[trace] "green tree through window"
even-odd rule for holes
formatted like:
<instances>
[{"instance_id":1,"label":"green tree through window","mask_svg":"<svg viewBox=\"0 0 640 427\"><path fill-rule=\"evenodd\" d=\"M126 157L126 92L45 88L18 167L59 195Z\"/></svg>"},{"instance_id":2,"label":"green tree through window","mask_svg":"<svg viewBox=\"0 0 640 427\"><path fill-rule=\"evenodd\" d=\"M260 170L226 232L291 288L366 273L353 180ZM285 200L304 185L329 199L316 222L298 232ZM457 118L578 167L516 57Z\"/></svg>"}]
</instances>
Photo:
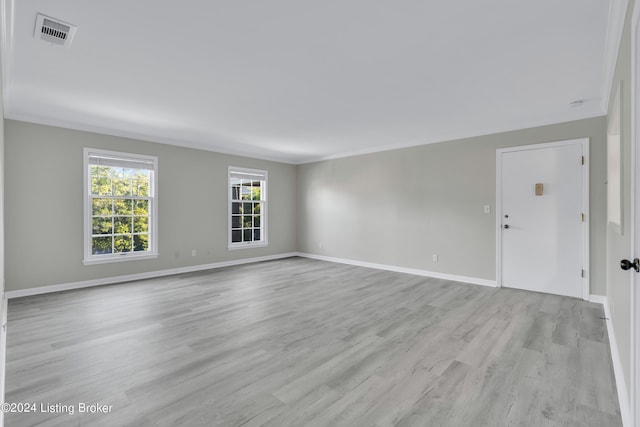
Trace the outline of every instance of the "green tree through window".
<instances>
[{"instance_id":1,"label":"green tree through window","mask_svg":"<svg viewBox=\"0 0 640 427\"><path fill-rule=\"evenodd\" d=\"M133 160L102 154L90 155L88 164L90 224L90 257L101 257L105 258L109 255L119 255L151 252L152 229L153 179L154 169L152 164L138 159Z\"/></svg>"}]
</instances>

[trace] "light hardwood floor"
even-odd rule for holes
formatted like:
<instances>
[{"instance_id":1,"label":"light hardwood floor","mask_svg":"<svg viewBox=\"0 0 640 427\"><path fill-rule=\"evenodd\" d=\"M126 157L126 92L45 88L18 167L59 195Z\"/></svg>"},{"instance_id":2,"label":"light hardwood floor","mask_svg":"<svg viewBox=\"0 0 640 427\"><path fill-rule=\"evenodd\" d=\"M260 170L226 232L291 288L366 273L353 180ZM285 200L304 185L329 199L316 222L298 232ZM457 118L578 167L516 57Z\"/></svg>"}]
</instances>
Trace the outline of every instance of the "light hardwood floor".
<instances>
[{"instance_id":1,"label":"light hardwood floor","mask_svg":"<svg viewBox=\"0 0 640 427\"><path fill-rule=\"evenodd\" d=\"M498 289L299 258L292 258L191 274L11 300L9 304L6 380L6 401L72 405L76 413L50 413L6 414L6 426L58 425L125 426L456 426L621 426L621 422L602 306L569 298L507 289ZM78 414L79 402L113 405L109 414Z\"/></svg>"}]
</instances>

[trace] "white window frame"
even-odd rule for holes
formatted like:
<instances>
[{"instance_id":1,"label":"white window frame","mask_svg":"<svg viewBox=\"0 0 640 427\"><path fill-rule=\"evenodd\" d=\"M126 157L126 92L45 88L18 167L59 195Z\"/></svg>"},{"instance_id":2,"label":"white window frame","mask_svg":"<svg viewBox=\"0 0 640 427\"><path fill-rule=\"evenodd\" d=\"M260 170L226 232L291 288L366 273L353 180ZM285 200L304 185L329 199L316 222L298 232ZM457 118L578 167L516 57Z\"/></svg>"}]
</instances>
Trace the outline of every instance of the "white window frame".
<instances>
[{"instance_id":1,"label":"white window frame","mask_svg":"<svg viewBox=\"0 0 640 427\"><path fill-rule=\"evenodd\" d=\"M268 246L268 171L231 166L228 166L228 179L227 183L228 195L228 224L227 228L228 232L228 250L245 249ZM263 189L261 193L261 201L262 205L261 210L261 234L262 240L258 241L242 242L232 242L232 210L233 198L231 182L233 173L238 174L243 174L259 176L264 183Z\"/></svg>"},{"instance_id":2,"label":"white window frame","mask_svg":"<svg viewBox=\"0 0 640 427\"><path fill-rule=\"evenodd\" d=\"M158 215L157 190L158 160L156 156L151 156L89 148L84 148L83 175L84 229L83 233L84 241L84 254L83 265L90 265L158 258ZM90 171L90 157L96 155L115 158L124 161L141 161L153 163L149 192L149 250L144 252L133 252L93 255L92 251L92 201Z\"/></svg>"}]
</instances>

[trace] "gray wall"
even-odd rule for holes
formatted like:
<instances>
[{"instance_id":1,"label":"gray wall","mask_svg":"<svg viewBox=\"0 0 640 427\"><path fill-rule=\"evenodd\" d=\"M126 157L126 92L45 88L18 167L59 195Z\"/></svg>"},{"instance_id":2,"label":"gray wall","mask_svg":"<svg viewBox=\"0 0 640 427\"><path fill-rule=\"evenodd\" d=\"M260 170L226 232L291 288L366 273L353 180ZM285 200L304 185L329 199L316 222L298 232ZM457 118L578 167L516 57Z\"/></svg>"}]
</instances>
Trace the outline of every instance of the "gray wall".
<instances>
[{"instance_id":1,"label":"gray wall","mask_svg":"<svg viewBox=\"0 0 640 427\"><path fill-rule=\"evenodd\" d=\"M5 192L7 228L6 233L6 290L15 290L204 264L237 259L288 253L296 250L296 213L294 199L296 191L296 167L291 165L79 131L6 120L6 187ZM83 216L82 183L83 147L90 147L158 156L159 250L160 256L156 259L83 266ZM269 170L269 247L229 251L227 247L227 181L228 165ZM191 257L192 248L197 250L197 257Z\"/></svg>"},{"instance_id":2,"label":"gray wall","mask_svg":"<svg viewBox=\"0 0 640 427\"><path fill-rule=\"evenodd\" d=\"M622 100L621 117L621 127L622 187L623 208L622 215L622 235L618 234L613 228L607 224L606 261L606 293L611 314L613 327L617 342L627 388L629 391L631 377L630 356L631 343L630 338L631 282L631 273L622 271L619 267L620 259L630 258L631 241L630 228L631 214L630 193L631 177L631 38L631 18L634 0L628 2L627 14L616 66L609 108L611 114L615 93L620 83Z\"/></svg>"},{"instance_id":3,"label":"gray wall","mask_svg":"<svg viewBox=\"0 0 640 427\"><path fill-rule=\"evenodd\" d=\"M605 179L605 118L596 118L556 125L296 166L79 131L6 120L6 222L12 226L6 229L6 290L15 290L282 253L296 251L491 280L495 278L495 149L505 147L586 137L591 139L591 293L605 295ZM82 265L82 147L101 148L159 156L159 259L88 266ZM227 166L231 165L269 169L269 247L237 251L227 251ZM486 204L492 205L492 213L486 216L481 209ZM432 253L440 255L438 264L431 261ZM192 248L199 253L191 258Z\"/></svg>"},{"instance_id":4,"label":"gray wall","mask_svg":"<svg viewBox=\"0 0 640 427\"><path fill-rule=\"evenodd\" d=\"M298 166L298 250L306 253L417 269L495 281L496 253L495 249L496 149L500 148L586 137L590 138L590 210L591 264L590 285L592 294L605 294L605 182L605 117L596 118L536 128L313 163ZM490 205L492 210L489 215L483 213L483 205ZM433 253L438 253L439 263L432 262Z\"/></svg>"}]
</instances>

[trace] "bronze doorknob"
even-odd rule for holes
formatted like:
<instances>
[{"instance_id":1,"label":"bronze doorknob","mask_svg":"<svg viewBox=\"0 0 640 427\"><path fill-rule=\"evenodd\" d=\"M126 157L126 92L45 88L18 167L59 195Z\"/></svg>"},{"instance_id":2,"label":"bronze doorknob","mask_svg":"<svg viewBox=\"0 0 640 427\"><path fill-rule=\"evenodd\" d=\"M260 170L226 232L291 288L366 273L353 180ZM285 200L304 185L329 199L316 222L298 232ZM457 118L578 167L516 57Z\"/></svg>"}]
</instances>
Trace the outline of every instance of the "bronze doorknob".
<instances>
[{"instance_id":1,"label":"bronze doorknob","mask_svg":"<svg viewBox=\"0 0 640 427\"><path fill-rule=\"evenodd\" d=\"M626 270L630 270L632 267L636 272L640 272L640 259L636 258L632 261L630 261L626 259L621 260L620 265L621 269Z\"/></svg>"}]
</instances>

